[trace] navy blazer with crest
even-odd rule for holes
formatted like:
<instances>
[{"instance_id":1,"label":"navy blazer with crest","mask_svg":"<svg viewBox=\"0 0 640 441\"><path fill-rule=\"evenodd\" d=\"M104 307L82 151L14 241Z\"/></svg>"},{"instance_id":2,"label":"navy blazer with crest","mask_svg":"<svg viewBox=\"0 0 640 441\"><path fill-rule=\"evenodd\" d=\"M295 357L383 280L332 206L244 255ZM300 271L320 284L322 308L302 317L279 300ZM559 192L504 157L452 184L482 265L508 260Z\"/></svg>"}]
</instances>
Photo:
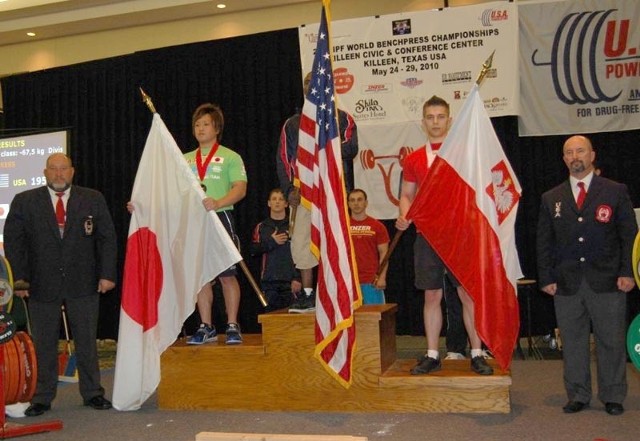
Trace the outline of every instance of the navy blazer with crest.
<instances>
[{"instance_id":1,"label":"navy blazer with crest","mask_svg":"<svg viewBox=\"0 0 640 441\"><path fill-rule=\"evenodd\" d=\"M30 283L30 297L37 301L46 302L59 299L97 294L99 278L116 282L117 270L117 241L115 229L105 200L101 192L72 184L67 203L64 237L61 238L49 189L45 186L17 194L12 201L4 230L4 243L6 255L12 268L14 280L24 280Z\"/></svg>"},{"instance_id":2,"label":"navy blazer with crest","mask_svg":"<svg viewBox=\"0 0 640 441\"><path fill-rule=\"evenodd\" d=\"M632 204L626 186L611 180L594 175L588 189L586 198L581 209L578 209L569 180L543 194L538 218L537 238L538 284L540 288L556 282L559 296L576 294L583 276L595 292L614 292L618 290L617 281L618 277L633 277L633 273L631 260L633 245L638 228Z\"/></svg>"}]
</instances>

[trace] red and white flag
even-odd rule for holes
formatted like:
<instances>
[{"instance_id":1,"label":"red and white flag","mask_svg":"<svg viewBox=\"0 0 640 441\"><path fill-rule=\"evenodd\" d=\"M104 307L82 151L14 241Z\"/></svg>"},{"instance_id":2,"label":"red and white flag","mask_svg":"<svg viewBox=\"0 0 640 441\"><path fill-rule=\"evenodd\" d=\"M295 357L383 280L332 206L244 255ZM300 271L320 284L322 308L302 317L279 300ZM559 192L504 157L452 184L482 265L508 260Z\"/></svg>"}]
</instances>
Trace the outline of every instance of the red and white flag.
<instances>
[{"instance_id":1,"label":"red and white flag","mask_svg":"<svg viewBox=\"0 0 640 441\"><path fill-rule=\"evenodd\" d=\"M522 277L515 241L515 223L521 188L499 142L478 91L476 84L471 91L419 189L407 215L415 224L454 275L474 300L476 329L480 337L492 352L501 368L505 369L509 367L519 330L519 310L517 298L517 279Z\"/></svg>"},{"instance_id":2,"label":"red and white flag","mask_svg":"<svg viewBox=\"0 0 640 441\"><path fill-rule=\"evenodd\" d=\"M160 354L176 340L184 322L194 310L198 290L221 272L240 260L241 256L214 212L207 212L201 202L205 196L198 182L160 116L156 112L137 171L131 199L134 209L130 224L126 251L113 397L113 406L119 410L137 410L156 389L160 381Z\"/></svg>"},{"instance_id":3,"label":"red and white flag","mask_svg":"<svg viewBox=\"0 0 640 441\"><path fill-rule=\"evenodd\" d=\"M316 53L312 69L312 76L300 119L299 143L297 151L297 164L303 205L311 207L311 248L319 260L316 296L315 355L330 373L345 387L350 387L352 379L352 360L355 343L355 326L353 316L354 309L360 305L361 301L353 270L355 265L351 248L341 153L341 144L337 120L337 110L335 104L328 24L328 0L324 0Z\"/></svg>"}]
</instances>

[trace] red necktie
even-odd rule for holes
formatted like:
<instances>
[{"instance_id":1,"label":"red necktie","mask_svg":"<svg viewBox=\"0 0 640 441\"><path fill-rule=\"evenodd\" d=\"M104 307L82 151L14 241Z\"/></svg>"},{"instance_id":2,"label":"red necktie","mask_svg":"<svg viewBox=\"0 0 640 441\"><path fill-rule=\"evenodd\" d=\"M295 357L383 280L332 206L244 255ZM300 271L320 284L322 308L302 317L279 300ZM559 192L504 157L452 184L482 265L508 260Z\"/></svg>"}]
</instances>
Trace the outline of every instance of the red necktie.
<instances>
[{"instance_id":1,"label":"red necktie","mask_svg":"<svg viewBox=\"0 0 640 441\"><path fill-rule=\"evenodd\" d=\"M56 216L57 222L62 235L65 225L65 214L66 216L64 205L62 198L64 196L64 192L57 192L56 195L58 198L56 206Z\"/></svg>"},{"instance_id":2,"label":"red necktie","mask_svg":"<svg viewBox=\"0 0 640 441\"><path fill-rule=\"evenodd\" d=\"M586 197L587 193L585 189L585 185L584 182L578 182L577 184L579 188L579 190L577 198L577 206L580 210L582 206Z\"/></svg>"}]
</instances>

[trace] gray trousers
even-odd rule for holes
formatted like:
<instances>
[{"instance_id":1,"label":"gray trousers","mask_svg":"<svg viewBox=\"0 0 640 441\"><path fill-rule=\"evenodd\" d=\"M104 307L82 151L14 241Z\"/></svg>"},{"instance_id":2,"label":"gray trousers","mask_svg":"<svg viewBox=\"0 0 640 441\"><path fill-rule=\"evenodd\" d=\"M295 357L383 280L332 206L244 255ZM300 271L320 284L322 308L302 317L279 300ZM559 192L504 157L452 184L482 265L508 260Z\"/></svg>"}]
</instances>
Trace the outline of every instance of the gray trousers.
<instances>
[{"instance_id":1,"label":"gray trousers","mask_svg":"<svg viewBox=\"0 0 640 441\"><path fill-rule=\"evenodd\" d=\"M78 298L65 299L67 316L74 342L79 380L79 390L82 397L85 401L97 396L104 396L104 390L100 384L100 376L96 340L99 306L99 296L95 294ZM56 396L58 377L58 344L61 319L61 308L62 300L51 302L40 302L29 299L29 308L32 324L32 333L38 366L38 375L35 393L31 403L50 404Z\"/></svg>"},{"instance_id":2,"label":"gray trousers","mask_svg":"<svg viewBox=\"0 0 640 441\"><path fill-rule=\"evenodd\" d=\"M554 301L557 320L563 342L564 378L565 389L569 400L589 403L592 396L590 361L590 333L593 328L596 350L598 398L603 403L609 402L622 403L627 393L626 368L626 294L620 291L605 293L595 293L584 279L575 295L555 295Z\"/></svg>"}]
</instances>

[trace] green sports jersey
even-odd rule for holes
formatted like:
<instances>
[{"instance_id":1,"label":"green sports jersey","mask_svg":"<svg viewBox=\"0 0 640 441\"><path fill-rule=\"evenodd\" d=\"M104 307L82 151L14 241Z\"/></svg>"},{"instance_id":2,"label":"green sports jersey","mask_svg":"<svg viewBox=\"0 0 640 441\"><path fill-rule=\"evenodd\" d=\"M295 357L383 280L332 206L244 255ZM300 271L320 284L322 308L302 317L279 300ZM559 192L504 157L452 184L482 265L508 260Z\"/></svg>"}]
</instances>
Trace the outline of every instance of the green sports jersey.
<instances>
[{"instance_id":1,"label":"green sports jersey","mask_svg":"<svg viewBox=\"0 0 640 441\"><path fill-rule=\"evenodd\" d=\"M205 187L205 193L210 197L217 200L228 194L231 188L231 183L241 181L247 182L247 177L243 161L240 155L224 146L220 145L207 167L205 178L201 182ZM199 179L196 161L196 150L183 154L195 176ZM219 208L217 212L233 209L233 205ZM203 161L207 158L203 153Z\"/></svg>"}]
</instances>

